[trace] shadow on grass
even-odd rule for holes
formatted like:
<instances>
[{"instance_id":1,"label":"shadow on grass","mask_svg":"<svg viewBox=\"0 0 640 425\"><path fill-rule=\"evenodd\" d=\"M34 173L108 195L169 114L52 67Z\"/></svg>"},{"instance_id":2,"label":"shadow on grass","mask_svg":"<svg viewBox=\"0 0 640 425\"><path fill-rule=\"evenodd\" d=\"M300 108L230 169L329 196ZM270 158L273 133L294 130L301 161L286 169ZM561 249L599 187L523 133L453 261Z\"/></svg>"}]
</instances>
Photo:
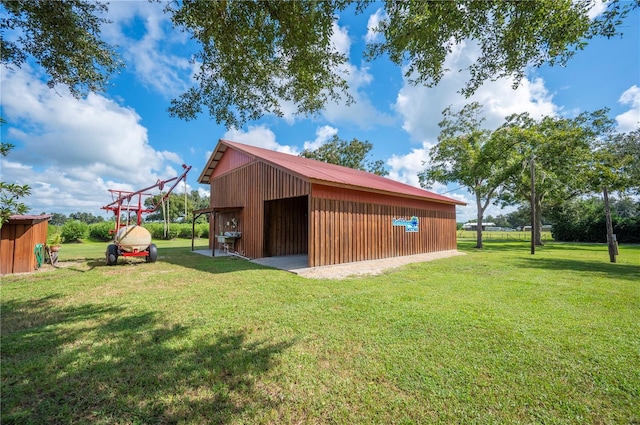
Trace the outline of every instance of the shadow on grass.
<instances>
[{"instance_id":1,"label":"shadow on grass","mask_svg":"<svg viewBox=\"0 0 640 425\"><path fill-rule=\"evenodd\" d=\"M198 254L190 251L190 248L163 248L159 253L159 257L158 261L163 261L168 263L190 268L200 271L215 273L224 273L248 270L271 270L271 268L260 265L238 257L229 256L211 257Z\"/></svg>"},{"instance_id":2,"label":"shadow on grass","mask_svg":"<svg viewBox=\"0 0 640 425\"><path fill-rule=\"evenodd\" d=\"M619 279L629 280L640 284L640 267L631 265L581 260L550 258L545 258L531 257L529 258L522 258L518 260L518 266L528 268L535 268L547 270L560 270L564 271L569 270L580 273L591 274L599 274L605 277L609 277Z\"/></svg>"},{"instance_id":3,"label":"shadow on grass","mask_svg":"<svg viewBox=\"0 0 640 425\"><path fill-rule=\"evenodd\" d=\"M130 314L120 307L105 305L59 306L56 296L23 302L11 301L2 304L2 376L1 423L6 424L76 423L226 423L252 411L274 408L278 401L266 390L258 387L260 376L268 372L275 363L275 356L292 346L294 342L249 341L245 331L239 330L193 337L188 328L163 324L153 312Z\"/></svg>"},{"instance_id":4,"label":"shadow on grass","mask_svg":"<svg viewBox=\"0 0 640 425\"><path fill-rule=\"evenodd\" d=\"M509 242L503 241L487 241L483 241L483 246L482 250L491 251L513 251L530 252L530 242L510 241ZM461 251L471 252L480 250L474 246L476 246L476 241L464 240L458 240L458 249Z\"/></svg>"},{"instance_id":5,"label":"shadow on grass","mask_svg":"<svg viewBox=\"0 0 640 425\"><path fill-rule=\"evenodd\" d=\"M201 255L191 252L190 248L182 247L161 247L159 251L158 261L176 265L210 273L225 273L246 270L257 270L272 269L237 257L228 256L212 257ZM97 268L126 267L135 267L147 264L145 257L119 257L116 265L108 266L104 259L88 259L83 262L86 268L70 267L64 267L70 270L80 272L87 272Z\"/></svg>"}]
</instances>

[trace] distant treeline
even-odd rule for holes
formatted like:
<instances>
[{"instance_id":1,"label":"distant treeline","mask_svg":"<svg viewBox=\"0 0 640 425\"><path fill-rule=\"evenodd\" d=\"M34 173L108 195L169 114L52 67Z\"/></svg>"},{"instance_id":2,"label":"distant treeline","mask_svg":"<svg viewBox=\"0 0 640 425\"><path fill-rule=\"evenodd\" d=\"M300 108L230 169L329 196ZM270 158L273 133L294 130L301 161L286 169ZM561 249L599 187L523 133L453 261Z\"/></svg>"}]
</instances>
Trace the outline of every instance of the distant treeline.
<instances>
[{"instance_id":1,"label":"distant treeline","mask_svg":"<svg viewBox=\"0 0 640 425\"><path fill-rule=\"evenodd\" d=\"M604 200L597 198L589 198L575 201L555 210L553 214L553 221L552 236L558 241L607 243L606 218ZM640 243L640 203L629 198L618 200L613 200L610 206L614 233L619 243Z\"/></svg>"},{"instance_id":2,"label":"distant treeline","mask_svg":"<svg viewBox=\"0 0 640 425\"><path fill-rule=\"evenodd\" d=\"M88 239L96 241L103 241L105 242L113 240L113 232L115 229L115 223L105 221L91 224L87 224L78 220L67 220L63 226L49 225L49 235L60 233L63 243L77 242ZM192 239L192 223L171 223L169 226L168 236L166 239L185 238ZM146 223L142 225L150 232L153 239L165 239L164 224L161 223ZM209 223L197 223L195 226L195 238L209 238Z\"/></svg>"}]
</instances>

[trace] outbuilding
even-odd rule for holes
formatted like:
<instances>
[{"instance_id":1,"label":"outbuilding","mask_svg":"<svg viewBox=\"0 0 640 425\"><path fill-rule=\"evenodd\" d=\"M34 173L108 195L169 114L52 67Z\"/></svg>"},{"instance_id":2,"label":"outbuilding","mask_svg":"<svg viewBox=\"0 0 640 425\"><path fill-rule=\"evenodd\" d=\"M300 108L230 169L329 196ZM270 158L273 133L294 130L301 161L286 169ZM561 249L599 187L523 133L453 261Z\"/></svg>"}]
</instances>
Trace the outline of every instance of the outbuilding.
<instances>
[{"instance_id":1,"label":"outbuilding","mask_svg":"<svg viewBox=\"0 0 640 425\"><path fill-rule=\"evenodd\" d=\"M310 267L378 259L457 249L456 232L456 205L465 205L463 202L370 173L345 167L220 139L198 179L200 183L210 185L210 208L199 212L211 213L209 246L213 250L224 249L252 258L306 254Z\"/></svg>"},{"instance_id":2,"label":"outbuilding","mask_svg":"<svg viewBox=\"0 0 640 425\"><path fill-rule=\"evenodd\" d=\"M51 215L12 215L6 223L2 224L0 242L0 274L19 273L35 271L44 260L44 247L46 243L49 219Z\"/></svg>"}]
</instances>

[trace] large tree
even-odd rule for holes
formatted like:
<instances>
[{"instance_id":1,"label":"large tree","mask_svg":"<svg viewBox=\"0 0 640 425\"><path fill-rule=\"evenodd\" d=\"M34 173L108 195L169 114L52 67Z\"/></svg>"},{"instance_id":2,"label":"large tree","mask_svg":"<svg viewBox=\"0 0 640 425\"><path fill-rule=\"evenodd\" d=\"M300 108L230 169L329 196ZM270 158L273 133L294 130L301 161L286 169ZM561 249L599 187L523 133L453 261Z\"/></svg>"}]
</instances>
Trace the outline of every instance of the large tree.
<instances>
[{"instance_id":1,"label":"large tree","mask_svg":"<svg viewBox=\"0 0 640 425\"><path fill-rule=\"evenodd\" d=\"M335 134L331 141L325 143L315 150L305 149L300 156L325 162L370 172L379 175L384 176L389 173L384 167L384 161L380 160L371 160L367 159L373 146L369 141L361 141L355 138L350 141L342 140Z\"/></svg>"},{"instance_id":2,"label":"large tree","mask_svg":"<svg viewBox=\"0 0 640 425\"><path fill-rule=\"evenodd\" d=\"M623 192L627 191L636 195L640 195L640 126L633 131L626 133L616 133L612 134L604 142L599 150L602 159L600 171L604 172L603 167L607 169L612 188ZM594 182L594 187L598 188L598 182Z\"/></svg>"},{"instance_id":3,"label":"large tree","mask_svg":"<svg viewBox=\"0 0 640 425\"><path fill-rule=\"evenodd\" d=\"M43 67L49 77L48 86L53 87L59 84L67 86L74 96L79 97L90 91L97 92L106 90L110 75L122 65L114 49L100 38L101 25L108 22L103 16L107 9L106 4L83 0L0 0L0 31L1 63L5 66L21 66L30 57Z\"/></svg>"},{"instance_id":4,"label":"large tree","mask_svg":"<svg viewBox=\"0 0 640 425\"><path fill-rule=\"evenodd\" d=\"M170 3L167 9L176 27L188 33L201 49L193 55L193 60L199 64L194 86L171 102L170 113L184 119L193 119L205 109L218 122L235 127L268 113L283 116L283 104L294 104L298 114L314 114L323 109L327 102L343 97L350 102L344 68L347 56L331 42L338 13L360 13L372 3L368 0L287 1L275 0L185 0ZM509 76L518 84L528 65L563 64L593 36L614 36L624 15L639 5L640 1L613 0L604 4L605 11L595 20L589 19L589 11L599 0L473 1L386 0L384 4L385 15L378 28L384 40L368 45L366 56L373 59L386 55L395 63L406 68L406 74L414 83L436 85L445 72L445 59L455 45L468 41L478 43L480 57L470 68L471 78L462 90L469 95L486 80ZM77 96L88 90L105 90L110 74L121 65L112 47L100 40L100 28L105 22L106 5L86 0L1 0L2 64L19 66L32 56L50 76L49 85L64 84Z\"/></svg>"},{"instance_id":5,"label":"large tree","mask_svg":"<svg viewBox=\"0 0 640 425\"><path fill-rule=\"evenodd\" d=\"M499 194L509 173L510 140L493 136L492 132L483 128L482 107L479 103L474 102L457 111L450 106L443 111L444 118L439 124L441 131L438 137L438 142L430 151L430 158L425 170L419 173L420 185L428 189L435 181L443 184L456 183L467 189L475 196L477 212L477 237L476 248L483 248L482 225L485 210Z\"/></svg>"},{"instance_id":6,"label":"large tree","mask_svg":"<svg viewBox=\"0 0 640 425\"><path fill-rule=\"evenodd\" d=\"M607 117L607 109L602 109L594 112L584 112L573 118L567 118L547 116L539 120L535 120L526 113L513 115L507 118L505 124L495 131L496 136L513 141L511 150L513 164L505 190L501 195L501 200L506 204L521 204L530 202L531 198L532 185L530 169L531 161L536 165L534 177L535 193L534 199L536 232L535 244L542 245L541 231L543 208L561 204L567 200L586 192L592 178L589 170L592 166L598 141L607 136L613 127L613 121Z\"/></svg>"}]
</instances>

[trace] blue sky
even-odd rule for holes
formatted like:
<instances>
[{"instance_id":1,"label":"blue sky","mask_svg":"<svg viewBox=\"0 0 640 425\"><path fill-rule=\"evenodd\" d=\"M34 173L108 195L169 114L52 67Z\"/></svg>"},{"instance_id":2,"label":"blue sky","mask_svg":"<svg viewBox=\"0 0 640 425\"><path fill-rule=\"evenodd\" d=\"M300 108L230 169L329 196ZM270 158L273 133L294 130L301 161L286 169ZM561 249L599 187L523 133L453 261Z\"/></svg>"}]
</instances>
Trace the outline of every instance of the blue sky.
<instances>
[{"instance_id":1,"label":"blue sky","mask_svg":"<svg viewBox=\"0 0 640 425\"><path fill-rule=\"evenodd\" d=\"M170 117L167 111L170 101L189 87L194 67L188 60L197 48L184 33L173 30L161 3L111 1L109 14L112 23L104 26L103 35L107 41L118 46L126 67L114 77L107 93L93 94L76 101L62 86L52 90L45 85L46 77L34 66L26 65L19 69L1 69L1 115L7 122L1 129L2 140L17 146L1 164L2 181L31 185L33 194L24 200L33 213L48 212L70 213L80 211L103 215L100 207L111 202L109 188L135 190L179 174L183 163L194 166L188 177L188 187L208 195L208 186L198 185L197 179L218 139L222 138L295 154L307 147L315 148L336 134L341 138L367 140L374 145L371 160L384 159L391 178L418 186L417 175L437 138L442 109L476 100L485 105L486 128L496 128L509 114L527 112L536 117L547 115L570 116L604 107L611 108L610 116L618 121L618 131L631 131L640 121L640 10L634 10L620 28L625 35L611 39L594 39L564 67L529 69L519 88L514 91L508 78L486 83L468 100L457 93L469 76L456 70L472 64L478 54L472 41L459 45L446 61L451 70L435 88L412 86L403 76L403 70L383 58L368 63L361 57L367 38L374 35L367 29L381 17L380 3L373 3L364 14L343 13L335 23L334 42L338 49L348 53L350 61L345 67L351 95L357 100L354 105L330 104L316 117L304 117L287 114L282 118L268 116L237 129L227 129L204 115L190 122ZM475 204L469 194L454 184L434 186L434 191L468 202L468 207L458 207L458 222L475 218ZM498 207L491 207L488 213L495 215L502 213Z\"/></svg>"}]
</instances>

